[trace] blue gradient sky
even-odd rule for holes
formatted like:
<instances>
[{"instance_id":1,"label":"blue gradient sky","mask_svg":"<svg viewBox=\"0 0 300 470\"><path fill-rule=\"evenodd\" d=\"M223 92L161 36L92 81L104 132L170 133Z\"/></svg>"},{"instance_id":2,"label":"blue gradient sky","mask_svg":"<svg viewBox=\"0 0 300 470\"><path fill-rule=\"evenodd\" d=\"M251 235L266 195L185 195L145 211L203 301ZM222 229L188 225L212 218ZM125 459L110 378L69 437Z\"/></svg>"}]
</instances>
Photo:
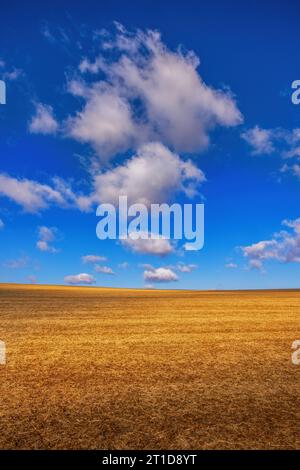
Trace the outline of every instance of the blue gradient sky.
<instances>
[{"instance_id":1,"label":"blue gradient sky","mask_svg":"<svg viewBox=\"0 0 300 470\"><path fill-rule=\"evenodd\" d=\"M65 276L86 272L94 276L97 285L123 287L144 287L142 263L170 269L177 273L179 281L157 284L163 288L224 289L300 287L299 245L296 230L281 226L284 220L296 220L300 215L300 178L296 170L298 155L288 159L283 152L296 150L297 142L288 138L300 125L300 107L291 103L291 82L300 78L299 59L300 44L299 23L300 8L296 1L276 2L262 2L254 7L253 2L209 1L163 1L88 1L82 2L63 2L39 5L35 2L8 2L1 7L0 48L0 75L7 84L7 104L0 106L0 173L19 180L26 179L49 185L52 177L58 176L85 193L90 191L84 158L92 153L90 146L60 135L33 133L28 129L36 111L36 102L51 106L58 122L79 111L83 106L66 92L67 79L77 68L84 57L92 57L95 44L90 41L94 30L114 31L114 21L119 21L128 31L155 29L161 33L163 43L173 52L181 44L187 50L192 50L201 59L197 71L207 85L215 89L231 90L237 107L243 117L243 123L229 127L217 126L209 132L210 144L207 148L191 153L177 152L184 159L188 158L205 173L207 181L201 185L200 195L193 200L205 200L205 246L201 251L184 253L180 250L164 257L132 252L117 242L97 240L95 230L97 221L94 208L88 213L73 207L65 209L53 204L47 208L30 213L0 189L0 216L3 226L0 230L0 282L30 282L62 284ZM241 248L266 240L274 240L274 234L283 229L288 231L279 247L275 244L275 256L265 250L249 258ZM240 135L256 127L268 130L273 151L255 148ZM40 226L55 227L53 244L58 252L40 251L36 246ZM93 264L83 264L81 257L88 254L105 256L108 261L99 264L111 267L115 274L95 273ZM124 164L135 151L129 149L114 160L113 166ZM177 270L178 263L196 264L197 268L185 273ZM293 254L287 253L287 244L293 244ZM259 260L259 266L250 265L252 259ZM180 195L173 199L181 202L185 199ZM118 266L125 262L130 265L126 268ZM45 36L45 31L51 32L51 38Z\"/></svg>"}]
</instances>

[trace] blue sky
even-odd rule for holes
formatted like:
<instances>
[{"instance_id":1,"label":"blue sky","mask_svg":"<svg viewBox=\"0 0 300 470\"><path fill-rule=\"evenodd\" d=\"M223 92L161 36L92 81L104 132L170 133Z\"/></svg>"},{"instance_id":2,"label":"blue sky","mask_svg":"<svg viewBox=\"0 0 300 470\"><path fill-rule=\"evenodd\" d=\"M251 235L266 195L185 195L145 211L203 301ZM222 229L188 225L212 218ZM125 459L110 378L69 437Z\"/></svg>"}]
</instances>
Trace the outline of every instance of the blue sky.
<instances>
[{"instance_id":1,"label":"blue sky","mask_svg":"<svg viewBox=\"0 0 300 470\"><path fill-rule=\"evenodd\" d=\"M300 208L300 107L291 102L291 83L299 78L299 7L296 1L267 2L254 6L252 2L201 2L165 1L158 5L156 1L122 2L63 2L39 5L35 2L20 3L12 1L1 7L0 50L0 79L5 80L7 89L7 105L0 105L0 267L0 282L31 282L61 284L71 281L85 284L122 287L142 287L149 284L162 288L222 289L263 288L292 288L300 286ZM205 246L200 252L185 252L180 245L164 256L113 241L100 241L96 236L96 204L117 197L119 188L128 189L131 200L158 198L158 202L205 202ZM191 199L188 189L191 182L196 194ZM192 172L190 180L185 177L186 164ZM86 259L87 254L99 257ZM90 277L75 277L83 273Z\"/></svg>"}]
</instances>

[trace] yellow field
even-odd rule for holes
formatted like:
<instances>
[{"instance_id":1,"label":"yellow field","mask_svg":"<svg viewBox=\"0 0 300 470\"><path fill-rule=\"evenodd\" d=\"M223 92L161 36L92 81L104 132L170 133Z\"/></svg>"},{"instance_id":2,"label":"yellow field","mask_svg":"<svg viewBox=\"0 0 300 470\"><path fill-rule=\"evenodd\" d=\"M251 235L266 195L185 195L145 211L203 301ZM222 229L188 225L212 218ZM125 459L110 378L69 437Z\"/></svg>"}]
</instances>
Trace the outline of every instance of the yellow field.
<instances>
[{"instance_id":1,"label":"yellow field","mask_svg":"<svg viewBox=\"0 0 300 470\"><path fill-rule=\"evenodd\" d=\"M0 339L7 343L7 364L0 366L0 449L157 449L300 448L300 366L291 365L291 342L300 338L300 291L208 292L129 290L86 288L0 285Z\"/></svg>"}]
</instances>

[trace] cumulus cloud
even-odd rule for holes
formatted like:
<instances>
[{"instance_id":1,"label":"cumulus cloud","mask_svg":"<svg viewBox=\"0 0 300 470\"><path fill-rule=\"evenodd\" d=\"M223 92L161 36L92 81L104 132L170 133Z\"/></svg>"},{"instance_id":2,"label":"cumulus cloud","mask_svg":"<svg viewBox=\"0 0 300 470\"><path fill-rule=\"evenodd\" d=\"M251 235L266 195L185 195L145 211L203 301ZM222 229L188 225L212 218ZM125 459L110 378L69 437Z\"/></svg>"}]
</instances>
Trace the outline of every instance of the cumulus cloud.
<instances>
[{"instance_id":1,"label":"cumulus cloud","mask_svg":"<svg viewBox=\"0 0 300 470\"><path fill-rule=\"evenodd\" d=\"M41 134L55 134L58 129L58 123L55 118L53 113L53 109L51 106L40 103L35 103L35 114L32 118L29 124L29 129L30 133Z\"/></svg>"},{"instance_id":2,"label":"cumulus cloud","mask_svg":"<svg viewBox=\"0 0 300 470\"><path fill-rule=\"evenodd\" d=\"M81 142L88 143L93 147L98 154L104 157L125 151L132 146L131 140L135 131L130 108L126 100L119 96L117 92L110 86L100 83L89 92L85 108L74 117L70 118L67 123L68 132L70 136Z\"/></svg>"},{"instance_id":3,"label":"cumulus cloud","mask_svg":"<svg viewBox=\"0 0 300 470\"><path fill-rule=\"evenodd\" d=\"M85 255L81 257L81 259L84 264L88 264L89 263L94 264L98 262L108 261L107 260L107 258L103 256L95 255L91 254L89 255Z\"/></svg>"},{"instance_id":4,"label":"cumulus cloud","mask_svg":"<svg viewBox=\"0 0 300 470\"><path fill-rule=\"evenodd\" d=\"M145 270L144 273L144 280L147 281L156 283L163 282L167 282L178 281L178 278L179 279L177 275L172 269L168 268L167 268L162 267L151 270Z\"/></svg>"},{"instance_id":5,"label":"cumulus cloud","mask_svg":"<svg viewBox=\"0 0 300 470\"><path fill-rule=\"evenodd\" d=\"M174 247L168 239L161 237L151 238L151 233L137 232L131 232L132 238L122 239L121 244L136 253L140 253L145 254L154 255L162 257L174 252Z\"/></svg>"},{"instance_id":6,"label":"cumulus cloud","mask_svg":"<svg viewBox=\"0 0 300 470\"><path fill-rule=\"evenodd\" d=\"M112 275L115 274L111 267L107 266L95 265L94 270L95 268L95 272L104 274L108 274Z\"/></svg>"},{"instance_id":7,"label":"cumulus cloud","mask_svg":"<svg viewBox=\"0 0 300 470\"><path fill-rule=\"evenodd\" d=\"M205 84L198 72L199 60L192 51L185 53L181 50L171 51L166 47L157 31L139 31L130 34L122 27L117 27L117 34L109 40L105 37L102 47L102 55L90 59L83 57L79 69L82 74L90 73L88 87L83 80L72 80L70 91L83 97L85 106L74 116L70 116L67 122L67 132L73 138L91 145L102 159L109 158L120 152L135 148L148 141L159 141L179 152L196 152L207 147L209 143L209 132L218 125L229 127L242 123L242 116L236 105L234 98L228 91L215 89Z\"/></svg>"},{"instance_id":8,"label":"cumulus cloud","mask_svg":"<svg viewBox=\"0 0 300 470\"><path fill-rule=\"evenodd\" d=\"M45 226L40 226L38 230L38 240L36 244L37 248L41 251L46 252L55 253L59 252L57 251L59 250L50 244L55 240L57 231L58 230L54 227L50 228Z\"/></svg>"},{"instance_id":9,"label":"cumulus cloud","mask_svg":"<svg viewBox=\"0 0 300 470\"><path fill-rule=\"evenodd\" d=\"M177 154L172 152L160 143L148 143L139 148L136 155L129 159L124 164L95 176L94 183L94 191L90 197L90 203L95 202L110 202L117 205L119 195L127 195L129 204L136 203L142 203L149 205L152 203L159 203L169 201L174 193L182 192L189 197L195 196L198 192L198 186L205 181L205 177L202 171L195 166L190 160L184 161Z\"/></svg>"},{"instance_id":10,"label":"cumulus cloud","mask_svg":"<svg viewBox=\"0 0 300 470\"><path fill-rule=\"evenodd\" d=\"M87 285L91 285L96 283L96 282L95 278L91 275L86 273L82 273L74 275L69 275L64 277L64 282L68 284L75 285L80 285L78 284Z\"/></svg>"},{"instance_id":11,"label":"cumulus cloud","mask_svg":"<svg viewBox=\"0 0 300 470\"><path fill-rule=\"evenodd\" d=\"M74 193L69 184L60 178L53 178L52 185L39 183L33 180L16 178L0 173L0 194L9 198L22 207L26 212L37 212L48 207L52 204L67 208L75 207L82 211L89 211L94 204L105 202L118 203L119 195L127 195L129 204L140 202L146 204L167 202L172 199L175 193L182 193L191 198L198 194L199 187L205 180L204 173L189 160L182 160L176 153L172 152L160 143L148 143L139 148L134 156L115 168L93 175L92 180L92 189L90 193L85 195Z\"/></svg>"},{"instance_id":12,"label":"cumulus cloud","mask_svg":"<svg viewBox=\"0 0 300 470\"><path fill-rule=\"evenodd\" d=\"M291 262L300 263L300 218L293 220L284 220L281 224L289 229L289 231L284 229L276 233L269 239L258 242L248 246L241 247L243 254L248 260L250 268L263 269L264 262L268 260L275 260L284 263L289 263Z\"/></svg>"}]
</instances>

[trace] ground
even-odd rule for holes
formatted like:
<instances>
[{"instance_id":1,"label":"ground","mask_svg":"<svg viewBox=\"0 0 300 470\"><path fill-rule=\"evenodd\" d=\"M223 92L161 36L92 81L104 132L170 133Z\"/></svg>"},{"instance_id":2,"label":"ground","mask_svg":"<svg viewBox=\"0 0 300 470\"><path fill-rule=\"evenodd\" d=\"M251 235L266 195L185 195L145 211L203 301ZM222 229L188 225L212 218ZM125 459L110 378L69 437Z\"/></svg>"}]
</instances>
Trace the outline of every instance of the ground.
<instances>
[{"instance_id":1,"label":"ground","mask_svg":"<svg viewBox=\"0 0 300 470\"><path fill-rule=\"evenodd\" d=\"M300 448L300 367L291 364L291 343L300 337L300 291L184 291L142 290L6 285L0 286L0 339L6 342L8 364L0 366L0 448L9 449L284 449Z\"/></svg>"}]
</instances>

